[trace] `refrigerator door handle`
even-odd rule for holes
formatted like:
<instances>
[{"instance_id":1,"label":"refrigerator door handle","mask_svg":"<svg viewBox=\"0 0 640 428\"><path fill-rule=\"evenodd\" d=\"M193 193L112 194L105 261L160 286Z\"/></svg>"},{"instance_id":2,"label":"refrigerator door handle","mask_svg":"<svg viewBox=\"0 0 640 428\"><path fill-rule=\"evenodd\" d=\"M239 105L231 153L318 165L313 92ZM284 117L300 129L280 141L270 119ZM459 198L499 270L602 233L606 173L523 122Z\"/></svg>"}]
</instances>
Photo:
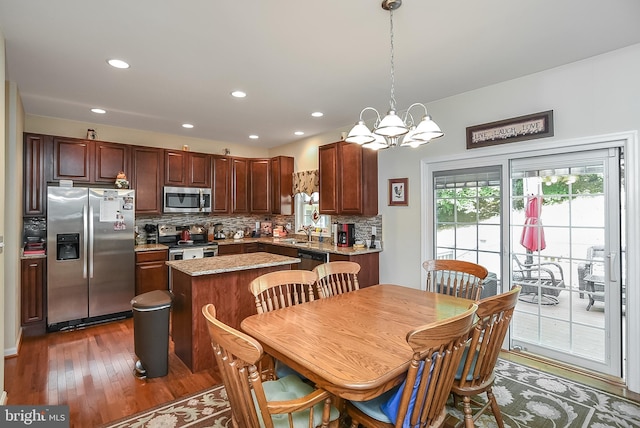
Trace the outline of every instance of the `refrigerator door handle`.
<instances>
[{"instance_id":1,"label":"refrigerator door handle","mask_svg":"<svg viewBox=\"0 0 640 428\"><path fill-rule=\"evenodd\" d=\"M88 259L89 267L89 278L93 278L94 268L94 262L93 258L94 252L94 210L93 206L89 206L89 255Z\"/></svg>"},{"instance_id":2,"label":"refrigerator door handle","mask_svg":"<svg viewBox=\"0 0 640 428\"><path fill-rule=\"evenodd\" d=\"M87 214L88 206L84 204L83 209L83 238L84 236L83 243L83 278L86 279L87 277L87 264L88 242L88 212Z\"/></svg>"}]
</instances>

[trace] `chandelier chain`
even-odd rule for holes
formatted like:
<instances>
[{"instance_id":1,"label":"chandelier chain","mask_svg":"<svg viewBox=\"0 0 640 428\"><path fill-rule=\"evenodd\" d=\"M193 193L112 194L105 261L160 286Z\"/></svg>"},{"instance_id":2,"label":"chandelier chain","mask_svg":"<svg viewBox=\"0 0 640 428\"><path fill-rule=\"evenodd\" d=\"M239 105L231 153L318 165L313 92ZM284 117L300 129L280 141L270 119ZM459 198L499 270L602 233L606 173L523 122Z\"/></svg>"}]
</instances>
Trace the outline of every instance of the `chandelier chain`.
<instances>
[{"instance_id":1,"label":"chandelier chain","mask_svg":"<svg viewBox=\"0 0 640 428\"><path fill-rule=\"evenodd\" d=\"M396 110L395 89L395 81L394 58L394 37L393 14L393 9L390 9L390 61L391 88L390 95L390 109L394 111Z\"/></svg>"}]
</instances>

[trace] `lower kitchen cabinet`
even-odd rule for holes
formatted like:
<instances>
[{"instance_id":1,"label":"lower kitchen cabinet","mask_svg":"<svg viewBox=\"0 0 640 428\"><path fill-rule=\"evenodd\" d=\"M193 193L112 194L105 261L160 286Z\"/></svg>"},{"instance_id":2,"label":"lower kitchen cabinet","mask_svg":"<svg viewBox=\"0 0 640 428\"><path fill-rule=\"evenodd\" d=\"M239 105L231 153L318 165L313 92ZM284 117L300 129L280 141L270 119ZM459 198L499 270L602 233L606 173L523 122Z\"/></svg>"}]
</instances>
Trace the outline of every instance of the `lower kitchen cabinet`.
<instances>
[{"instance_id":1,"label":"lower kitchen cabinet","mask_svg":"<svg viewBox=\"0 0 640 428\"><path fill-rule=\"evenodd\" d=\"M232 244L225 244L219 245L218 250L218 255L220 256L225 255L242 254L245 252L243 243L236 243Z\"/></svg>"},{"instance_id":2,"label":"lower kitchen cabinet","mask_svg":"<svg viewBox=\"0 0 640 428\"><path fill-rule=\"evenodd\" d=\"M21 260L21 324L24 336L32 336L46 333L46 258L35 258Z\"/></svg>"},{"instance_id":3,"label":"lower kitchen cabinet","mask_svg":"<svg viewBox=\"0 0 640 428\"><path fill-rule=\"evenodd\" d=\"M168 290L168 267L165 263L168 259L168 250L154 250L146 251L136 252L135 281L135 296L151 291L158 290Z\"/></svg>"},{"instance_id":4,"label":"lower kitchen cabinet","mask_svg":"<svg viewBox=\"0 0 640 428\"><path fill-rule=\"evenodd\" d=\"M344 255L331 253L329 256L329 261L351 261L360 264L361 268L360 272L358 274L358 280L360 288L364 288L369 286L379 284L379 253L369 253L365 254L348 256Z\"/></svg>"}]
</instances>

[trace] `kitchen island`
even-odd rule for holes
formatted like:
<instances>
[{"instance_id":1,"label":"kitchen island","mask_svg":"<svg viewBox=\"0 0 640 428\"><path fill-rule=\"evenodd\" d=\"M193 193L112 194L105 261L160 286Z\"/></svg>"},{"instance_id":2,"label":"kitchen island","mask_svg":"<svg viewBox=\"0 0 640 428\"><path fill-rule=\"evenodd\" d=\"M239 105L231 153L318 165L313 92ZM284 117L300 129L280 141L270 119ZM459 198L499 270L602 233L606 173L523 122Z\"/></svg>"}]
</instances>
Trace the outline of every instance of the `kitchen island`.
<instances>
[{"instance_id":1,"label":"kitchen island","mask_svg":"<svg viewBox=\"0 0 640 428\"><path fill-rule=\"evenodd\" d=\"M297 265L301 259L262 252L253 253L174 261L167 261L170 271L173 299L171 323L171 334L176 355L183 361L192 372L213 368L215 364L205 319L201 312L202 306L212 302L216 307L218 319L239 330L241 321L245 318L256 313L254 297L249 291L248 286L253 279L268 272L291 269L291 265Z\"/></svg>"}]
</instances>

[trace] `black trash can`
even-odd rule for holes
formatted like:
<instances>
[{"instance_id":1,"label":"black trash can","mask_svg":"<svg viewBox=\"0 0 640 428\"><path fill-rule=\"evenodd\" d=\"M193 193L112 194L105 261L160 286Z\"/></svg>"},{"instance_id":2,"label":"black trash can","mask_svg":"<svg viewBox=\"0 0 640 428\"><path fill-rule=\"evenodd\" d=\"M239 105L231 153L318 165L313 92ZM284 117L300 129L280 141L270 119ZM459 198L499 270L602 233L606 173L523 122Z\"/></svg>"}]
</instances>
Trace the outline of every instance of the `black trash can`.
<instances>
[{"instance_id":1,"label":"black trash can","mask_svg":"<svg viewBox=\"0 0 640 428\"><path fill-rule=\"evenodd\" d=\"M135 353L139 359L135 365L134 374L141 378L153 378L168 375L169 329L169 314L172 301L172 296L170 292L162 290L156 290L135 296L131 301L134 321L134 343Z\"/></svg>"}]
</instances>

